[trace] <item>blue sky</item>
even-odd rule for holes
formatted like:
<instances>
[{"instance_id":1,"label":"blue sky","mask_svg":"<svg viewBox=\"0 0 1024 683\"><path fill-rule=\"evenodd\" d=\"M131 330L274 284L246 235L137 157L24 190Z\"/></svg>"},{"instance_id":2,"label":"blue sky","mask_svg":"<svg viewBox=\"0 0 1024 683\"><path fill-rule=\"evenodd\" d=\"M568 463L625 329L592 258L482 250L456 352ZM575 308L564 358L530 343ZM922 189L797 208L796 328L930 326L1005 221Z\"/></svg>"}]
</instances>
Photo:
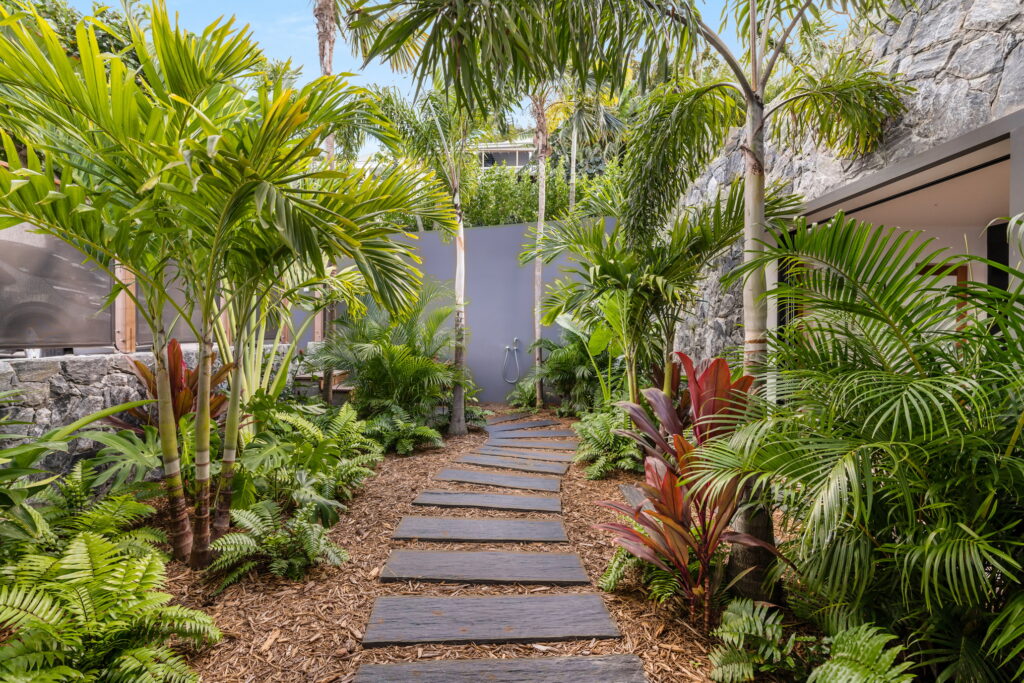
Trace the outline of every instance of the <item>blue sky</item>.
<instances>
[{"instance_id":1,"label":"blue sky","mask_svg":"<svg viewBox=\"0 0 1024 683\"><path fill-rule=\"evenodd\" d=\"M237 15L239 23L248 23L256 39L270 58L283 60L290 58L294 65L303 67L303 76L307 79L317 76L319 71L315 28L310 0L166 0L168 9L179 14L182 26L197 31L221 16ZM393 73L386 65L371 64L352 80L361 84L373 83L396 86L411 93L411 82L407 76ZM336 72L360 72L361 61L353 58L347 45L338 42L334 62ZM705 16L712 26L717 26L724 0L707 0L702 3ZM92 0L69 0L71 4L81 11L89 13L93 5ZM104 4L116 7L119 3L115 0L107 0Z\"/></svg>"}]
</instances>

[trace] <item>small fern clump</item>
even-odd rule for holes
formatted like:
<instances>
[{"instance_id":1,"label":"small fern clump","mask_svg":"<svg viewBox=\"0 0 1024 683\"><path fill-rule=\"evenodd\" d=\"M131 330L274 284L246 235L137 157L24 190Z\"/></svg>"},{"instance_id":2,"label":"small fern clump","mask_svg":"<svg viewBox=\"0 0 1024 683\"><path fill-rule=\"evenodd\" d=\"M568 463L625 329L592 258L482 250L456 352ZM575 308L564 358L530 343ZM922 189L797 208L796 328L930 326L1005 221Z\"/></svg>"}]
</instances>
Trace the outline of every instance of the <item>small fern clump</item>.
<instances>
[{"instance_id":1,"label":"small fern clump","mask_svg":"<svg viewBox=\"0 0 1024 683\"><path fill-rule=\"evenodd\" d=\"M229 533L211 544L218 555L208 569L222 580L216 592L222 591L255 569L264 569L272 574L293 580L301 579L311 567L318 564L339 565L348 559L344 550L330 541L323 526L314 521L316 513L314 506L305 506L286 521L279 505L271 501L261 501L248 509L232 510L231 515L234 525L244 531Z\"/></svg>"},{"instance_id":2,"label":"small fern clump","mask_svg":"<svg viewBox=\"0 0 1024 683\"><path fill-rule=\"evenodd\" d=\"M368 436L380 443L386 452L393 452L399 455L408 455L418 448L443 446L444 442L442 436L437 430L417 422L405 411L397 407L393 407L390 411L376 416L366 421L366 432Z\"/></svg>"},{"instance_id":3,"label":"small fern clump","mask_svg":"<svg viewBox=\"0 0 1024 683\"><path fill-rule=\"evenodd\" d=\"M831 638L822 639L794 634L785 637L782 612L770 606L745 599L736 599L723 612L720 627L713 632L723 642L710 653L712 680L728 683L743 683L760 679L766 675L783 675L798 680L822 683L859 683L867 680L876 683L907 683L915 678L906 671L914 665L910 662L896 663L903 650L902 646L886 647L895 637L868 623L843 630Z\"/></svg>"},{"instance_id":4,"label":"small fern clump","mask_svg":"<svg viewBox=\"0 0 1024 683\"><path fill-rule=\"evenodd\" d=\"M220 634L209 616L198 611L170 604L171 595L161 592L165 579L163 561L153 554L137 557L125 555L116 544L87 531L72 538L58 556L26 555L16 564L7 568L0 582L0 632L7 632L0 660L0 679L7 681L141 681L176 683L199 680L180 656L166 644L171 637L197 646L218 641Z\"/></svg>"},{"instance_id":5,"label":"small fern clump","mask_svg":"<svg viewBox=\"0 0 1024 683\"><path fill-rule=\"evenodd\" d=\"M572 426L580 437L575 461L581 463L590 463L585 472L588 479L602 479L615 470L643 473L643 458L635 441L615 433L615 430L624 428L624 414L616 408L607 409L585 414Z\"/></svg>"},{"instance_id":6,"label":"small fern clump","mask_svg":"<svg viewBox=\"0 0 1024 683\"><path fill-rule=\"evenodd\" d=\"M12 561L24 554L59 553L65 548L70 540L83 532L93 533L113 543L124 553L136 557L159 553L156 545L167 542L165 534L157 529L138 526L140 522L155 513L155 509L127 494L104 497L95 493L95 471L80 461L65 475L31 498L32 505L25 508L26 517L13 516L0 522L0 535L10 541L4 545L3 556Z\"/></svg>"}]
</instances>

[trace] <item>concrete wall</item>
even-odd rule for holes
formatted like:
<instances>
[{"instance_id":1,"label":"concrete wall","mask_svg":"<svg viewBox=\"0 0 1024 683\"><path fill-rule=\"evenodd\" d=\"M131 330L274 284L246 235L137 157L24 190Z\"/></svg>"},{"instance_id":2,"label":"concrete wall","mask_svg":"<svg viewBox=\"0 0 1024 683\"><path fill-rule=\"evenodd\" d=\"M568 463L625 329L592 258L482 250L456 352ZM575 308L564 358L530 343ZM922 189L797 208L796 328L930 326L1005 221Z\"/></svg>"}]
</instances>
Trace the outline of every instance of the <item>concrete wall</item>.
<instances>
[{"instance_id":1,"label":"concrete wall","mask_svg":"<svg viewBox=\"0 0 1024 683\"><path fill-rule=\"evenodd\" d=\"M502 402L513 385L503 380L502 373L506 346L512 346L514 337L519 339L520 376L524 375L532 364L532 356L528 350L533 341L533 265L519 266L518 256L527 240L527 224L471 228L466 230L466 276L468 340L467 363L474 380L481 390L477 397L483 402ZM413 243L424 264L420 266L427 277L447 281L453 280L455 267L455 247L453 242L445 242L438 232L424 232ZM561 277L560 268L565 262L557 262L545 267L545 281L550 282ZM558 327L546 331L545 336L555 339L561 338ZM510 378L515 376L514 359L510 357L507 371Z\"/></svg>"},{"instance_id":2,"label":"concrete wall","mask_svg":"<svg viewBox=\"0 0 1024 683\"><path fill-rule=\"evenodd\" d=\"M996 119L1024 108L1024 4L1019 0L920 0L913 11L893 8L900 21L887 21L873 40L872 51L891 72L903 73L915 91L906 97L907 112L886 130L886 141L878 151L858 160L839 160L824 151L809 146L790 153L767 152L768 179L789 182L794 190L810 200L896 162L923 152ZM678 328L676 346L702 358L720 354L724 349L742 344L742 300L739 289L724 291L718 278L742 259L742 249L738 244L712 269L702 289L700 305ZM739 139L736 135L727 150L692 187L686 200L694 203L712 194L742 173L743 161L738 149Z\"/></svg>"}]
</instances>

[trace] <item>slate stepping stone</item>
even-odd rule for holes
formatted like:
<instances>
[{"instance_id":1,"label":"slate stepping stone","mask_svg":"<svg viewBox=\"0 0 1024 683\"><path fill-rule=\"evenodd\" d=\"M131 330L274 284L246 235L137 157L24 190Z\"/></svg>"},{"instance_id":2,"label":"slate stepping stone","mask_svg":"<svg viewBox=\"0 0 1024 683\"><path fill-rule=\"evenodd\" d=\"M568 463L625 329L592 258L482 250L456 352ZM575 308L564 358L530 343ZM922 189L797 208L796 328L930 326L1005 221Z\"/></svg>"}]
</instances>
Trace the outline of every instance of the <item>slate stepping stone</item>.
<instances>
[{"instance_id":1,"label":"slate stepping stone","mask_svg":"<svg viewBox=\"0 0 1024 683\"><path fill-rule=\"evenodd\" d=\"M538 439L572 437L577 437L578 435L574 430L536 430L530 431L508 430L493 434L493 438L500 439L523 439L534 438Z\"/></svg>"},{"instance_id":2,"label":"slate stepping stone","mask_svg":"<svg viewBox=\"0 0 1024 683\"><path fill-rule=\"evenodd\" d=\"M417 581L495 584L513 583L559 585L585 585L591 582L577 554L567 553L486 552L439 552L395 550L391 554L380 576L382 582L410 580Z\"/></svg>"},{"instance_id":3,"label":"slate stepping stone","mask_svg":"<svg viewBox=\"0 0 1024 683\"><path fill-rule=\"evenodd\" d=\"M570 454L514 448L504 448L483 446L476 450L475 453L490 455L507 456L512 457L560 462L573 462L574 456Z\"/></svg>"},{"instance_id":4,"label":"slate stepping stone","mask_svg":"<svg viewBox=\"0 0 1024 683\"><path fill-rule=\"evenodd\" d=\"M384 597L376 599L363 639L363 647L376 647L427 643L448 644L471 643L524 643L620 637L620 633L612 621L600 596L593 594L572 594L568 595L475 597Z\"/></svg>"},{"instance_id":5,"label":"slate stepping stone","mask_svg":"<svg viewBox=\"0 0 1024 683\"><path fill-rule=\"evenodd\" d=\"M479 683L484 680L490 683L563 683L567 681L580 681L588 683L646 683L641 659L634 655L611 655L606 656L551 657L535 658L446 660L426 661L407 663L362 666L356 674L355 683L392 683L396 681L414 681L418 683Z\"/></svg>"},{"instance_id":6,"label":"slate stepping stone","mask_svg":"<svg viewBox=\"0 0 1024 683\"><path fill-rule=\"evenodd\" d=\"M466 454L456 460L456 464L471 464L479 466L509 469L530 472L561 475L567 473L568 463L549 462L488 455Z\"/></svg>"},{"instance_id":7,"label":"slate stepping stone","mask_svg":"<svg viewBox=\"0 0 1024 683\"><path fill-rule=\"evenodd\" d=\"M572 441L528 441L524 439L516 439L492 438L483 445L486 447L498 447L505 448L509 447L518 448L528 448L552 450L576 450L578 442L574 440Z\"/></svg>"},{"instance_id":8,"label":"slate stepping stone","mask_svg":"<svg viewBox=\"0 0 1024 683\"><path fill-rule=\"evenodd\" d=\"M447 491L441 490L428 490L423 492L413 501L413 505L449 507L459 507L504 510L531 511L561 513L561 507L560 498L552 496L534 496Z\"/></svg>"},{"instance_id":9,"label":"slate stepping stone","mask_svg":"<svg viewBox=\"0 0 1024 683\"><path fill-rule=\"evenodd\" d=\"M453 469L445 468L434 477L435 480L468 483L508 488L556 492L560 491L560 479L553 477L530 475L517 475L494 472L482 472L473 470Z\"/></svg>"},{"instance_id":10,"label":"slate stepping stone","mask_svg":"<svg viewBox=\"0 0 1024 683\"><path fill-rule=\"evenodd\" d=\"M538 420L527 422L503 423L496 425L489 425L485 428L489 433L493 433L507 431L512 431L525 429L559 425L559 422L551 420Z\"/></svg>"},{"instance_id":11,"label":"slate stepping stone","mask_svg":"<svg viewBox=\"0 0 1024 683\"><path fill-rule=\"evenodd\" d=\"M479 518L420 517L409 516L403 517L391 538L398 540L442 541L447 542L528 542L559 543L568 541L562 521Z\"/></svg>"},{"instance_id":12,"label":"slate stepping stone","mask_svg":"<svg viewBox=\"0 0 1024 683\"><path fill-rule=\"evenodd\" d=\"M511 414L499 415L492 416L487 419L487 424L491 425L518 420L527 417L531 416L531 413L515 413Z\"/></svg>"}]
</instances>

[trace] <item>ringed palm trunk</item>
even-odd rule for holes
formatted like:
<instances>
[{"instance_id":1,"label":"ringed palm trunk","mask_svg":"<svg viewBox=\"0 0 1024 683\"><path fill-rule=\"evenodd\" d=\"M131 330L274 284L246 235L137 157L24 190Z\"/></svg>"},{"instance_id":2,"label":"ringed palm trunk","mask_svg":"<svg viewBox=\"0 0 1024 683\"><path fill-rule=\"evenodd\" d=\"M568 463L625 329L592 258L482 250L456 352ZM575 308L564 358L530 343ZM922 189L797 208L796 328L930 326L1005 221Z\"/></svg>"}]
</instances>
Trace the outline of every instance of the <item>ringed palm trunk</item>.
<instances>
[{"instance_id":1,"label":"ringed palm trunk","mask_svg":"<svg viewBox=\"0 0 1024 683\"><path fill-rule=\"evenodd\" d=\"M744 259L749 261L759 254L766 235L765 222L764 115L764 106L759 100L748 103L746 130L745 171ZM744 365L747 373L756 374L763 370L766 354L767 309L764 297L766 284L764 271L755 270L745 282L743 292L745 343ZM767 569L775 559L766 549L736 545L731 546L728 573L733 580L740 576L734 586L734 591L744 597L759 600L770 600L773 592L764 588ZM774 531L770 511L763 505L743 505L732 520L734 529L774 545ZM751 492L749 486L743 493L743 499L748 499Z\"/></svg>"},{"instance_id":2,"label":"ringed palm trunk","mask_svg":"<svg viewBox=\"0 0 1024 683\"><path fill-rule=\"evenodd\" d=\"M314 0L313 12L316 24L318 43L318 54L322 76L330 76L333 72L333 56L337 36L338 24L335 0ZM332 368L324 368L323 375L322 398L329 405L333 405L334 372ZM335 137L332 133L324 139L324 148L327 168L333 168L335 151ZM324 340L331 335L331 322L334 318L334 306L329 304L322 312L323 320Z\"/></svg>"},{"instance_id":3,"label":"ringed palm trunk","mask_svg":"<svg viewBox=\"0 0 1024 683\"><path fill-rule=\"evenodd\" d=\"M538 187L538 203L537 236L539 242L544 234L546 203L546 162L548 151L548 136L546 114L546 104L543 97L534 97L532 102L535 121L535 142L538 171L537 181ZM541 306L543 294L543 259L537 258L534 262L534 341L540 342L542 335L542 323ZM543 380L538 376L535 385L535 402L537 409L544 406ZM534 351L534 362L539 371L543 361L543 355L541 347L538 342Z\"/></svg>"},{"instance_id":4,"label":"ringed palm trunk","mask_svg":"<svg viewBox=\"0 0 1024 683\"><path fill-rule=\"evenodd\" d=\"M465 386L463 382L465 374L466 328L465 277L465 255L464 222L460 191L456 188L453 198L457 222L455 240L456 249L454 338L454 364L457 378L453 393L451 418L448 431L449 435L455 436L468 434L465 416Z\"/></svg>"},{"instance_id":5,"label":"ringed palm trunk","mask_svg":"<svg viewBox=\"0 0 1024 683\"><path fill-rule=\"evenodd\" d=\"M180 456L178 448L177 432L178 426L175 420L168 363L166 333L162 327L155 333L154 344L154 360L157 391L158 427L163 468L163 482L168 502L169 534L173 557L180 561L188 561L191 552L193 537L180 468Z\"/></svg>"},{"instance_id":6,"label":"ringed palm trunk","mask_svg":"<svg viewBox=\"0 0 1024 683\"><path fill-rule=\"evenodd\" d=\"M213 537L218 538L228 532L230 525L230 514L233 492L233 480L236 464L240 430L242 383L242 370L241 357L244 328L235 331L234 348L234 367L231 371L230 390L225 425L224 444L221 469L216 498L216 509L213 524ZM245 324L240 322L240 328Z\"/></svg>"},{"instance_id":7,"label":"ringed palm trunk","mask_svg":"<svg viewBox=\"0 0 1024 683\"><path fill-rule=\"evenodd\" d=\"M574 210L576 202L577 170L578 138L578 131L576 121L574 117L572 124L571 135L570 160L570 166L568 207L570 212Z\"/></svg>"},{"instance_id":8,"label":"ringed palm trunk","mask_svg":"<svg viewBox=\"0 0 1024 683\"><path fill-rule=\"evenodd\" d=\"M195 489L194 536L190 564L195 569L203 569L210 563L210 546L211 534L210 521L211 422L210 399L214 348L211 326L204 320L200 347L199 370L197 386L197 407L195 419L195 460L196 472Z\"/></svg>"}]
</instances>

